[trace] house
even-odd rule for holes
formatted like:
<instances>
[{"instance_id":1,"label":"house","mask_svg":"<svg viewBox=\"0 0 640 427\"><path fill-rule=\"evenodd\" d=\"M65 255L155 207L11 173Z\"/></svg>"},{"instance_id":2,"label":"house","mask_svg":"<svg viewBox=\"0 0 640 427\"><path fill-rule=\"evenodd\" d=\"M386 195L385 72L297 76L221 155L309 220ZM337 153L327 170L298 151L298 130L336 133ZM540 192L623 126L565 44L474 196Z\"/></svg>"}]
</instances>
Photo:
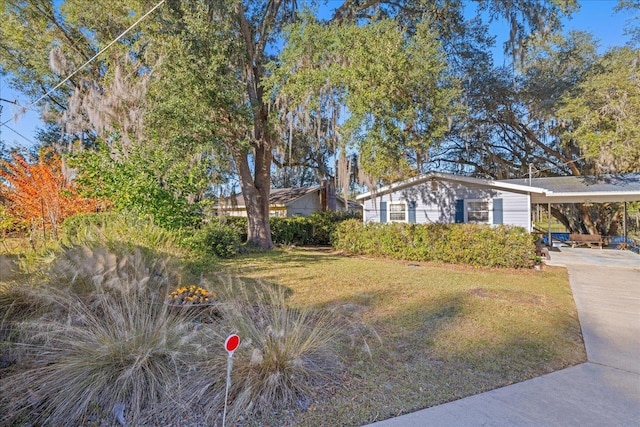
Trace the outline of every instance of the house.
<instances>
[{"instance_id":1,"label":"house","mask_svg":"<svg viewBox=\"0 0 640 427\"><path fill-rule=\"evenodd\" d=\"M496 181L439 173L429 173L383 187L356 197L363 205L363 221L369 222L452 223L471 222L489 224L508 224L526 227L530 232L530 187L517 184L503 184Z\"/></svg>"},{"instance_id":2,"label":"house","mask_svg":"<svg viewBox=\"0 0 640 427\"><path fill-rule=\"evenodd\" d=\"M533 232L532 215L532 204L544 204L549 206L553 203L620 202L640 201L640 173L615 175L605 175L597 177L565 177L507 180L492 180L460 176L443 173L429 173L398 182L360 195L355 198L364 205L363 214L363 222L458 223L506 224L523 227L529 231Z\"/></svg>"},{"instance_id":3,"label":"house","mask_svg":"<svg viewBox=\"0 0 640 427\"><path fill-rule=\"evenodd\" d=\"M271 189L269 198L270 204L270 216L279 217L308 216L315 212L332 211L346 211L356 214L362 211L362 206L352 201L344 199L336 195L333 187L324 183L320 185L303 187ZM223 199L215 208L216 213L231 216L247 216L244 197L240 194Z\"/></svg>"}]
</instances>

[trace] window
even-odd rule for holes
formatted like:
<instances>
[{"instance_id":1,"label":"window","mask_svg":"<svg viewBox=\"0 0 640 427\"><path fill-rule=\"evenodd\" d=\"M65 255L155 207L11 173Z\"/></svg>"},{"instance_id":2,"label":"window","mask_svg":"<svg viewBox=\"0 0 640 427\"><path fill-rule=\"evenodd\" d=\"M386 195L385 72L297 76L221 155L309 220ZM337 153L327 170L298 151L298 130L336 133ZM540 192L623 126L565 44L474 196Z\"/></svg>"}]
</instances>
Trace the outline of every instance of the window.
<instances>
[{"instance_id":1,"label":"window","mask_svg":"<svg viewBox=\"0 0 640 427\"><path fill-rule=\"evenodd\" d=\"M389 222L407 222L406 207L406 203L390 203L389 208Z\"/></svg>"},{"instance_id":2,"label":"window","mask_svg":"<svg viewBox=\"0 0 640 427\"><path fill-rule=\"evenodd\" d=\"M490 202L486 200L465 200L465 222L488 224L492 223L491 222L491 209Z\"/></svg>"}]
</instances>

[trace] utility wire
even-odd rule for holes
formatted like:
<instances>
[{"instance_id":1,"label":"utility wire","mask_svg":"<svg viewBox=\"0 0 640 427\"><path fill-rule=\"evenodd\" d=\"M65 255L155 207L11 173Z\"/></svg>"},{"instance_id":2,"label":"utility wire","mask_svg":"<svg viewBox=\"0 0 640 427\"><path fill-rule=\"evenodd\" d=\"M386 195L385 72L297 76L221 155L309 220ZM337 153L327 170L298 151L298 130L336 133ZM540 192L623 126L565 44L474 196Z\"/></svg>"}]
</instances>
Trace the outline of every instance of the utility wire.
<instances>
[{"instance_id":1,"label":"utility wire","mask_svg":"<svg viewBox=\"0 0 640 427\"><path fill-rule=\"evenodd\" d=\"M53 88L46 93L37 100L29 105L33 105L38 103L66 82L90 63L101 54L109 48L136 26L150 14L165 2L165 0L162 0L141 17L133 24L129 27L115 39L82 65L76 70L59 83Z\"/></svg>"},{"instance_id":2,"label":"utility wire","mask_svg":"<svg viewBox=\"0 0 640 427\"><path fill-rule=\"evenodd\" d=\"M124 36L132 29L135 27L143 20L166 1L162 0L142 16L134 23L91 58L70 74L63 80L35 101L23 108L28 108L39 103L41 101L79 72ZM10 119L0 124L0 126L8 127L7 124L13 119ZM15 132L21 136L19 133ZM27 141L30 141L26 138Z\"/></svg>"},{"instance_id":3,"label":"utility wire","mask_svg":"<svg viewBox=\"0 0 640 427\"><path fill-rule=\"evenodd\" d=\"M33 145L35 145L35 142L31 140L27 137L23 135L19 132L16 130L5 124L2 125L12 132L16 134L21 137L28 142Z\"/></svg>"}]
</instances>

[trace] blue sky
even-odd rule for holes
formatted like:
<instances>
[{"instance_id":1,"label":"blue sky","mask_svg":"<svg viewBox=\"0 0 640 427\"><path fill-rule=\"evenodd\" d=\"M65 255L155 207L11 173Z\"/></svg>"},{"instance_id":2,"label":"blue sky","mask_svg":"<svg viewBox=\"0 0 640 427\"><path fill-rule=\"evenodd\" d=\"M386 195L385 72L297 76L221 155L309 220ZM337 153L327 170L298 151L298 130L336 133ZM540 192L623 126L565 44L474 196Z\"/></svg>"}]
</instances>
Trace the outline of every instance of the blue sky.
<instances>
[{"instance_id":1,"label":"blue sky","mask_svg":"<svg viewBox=\"0 0 640 427\"><path fill-rule=\"evenodd\" d=\"M585 30L593 33L600 42L600 51L602 52L610 47L624 45L630 37L624 35L624 27L627 20L631 17L628 13L622 12L618 13L613 12L618 0L582 0L580 9L571 19L565 20L565 30ZM19 114L17 118L13 120L14 115L20 110L12 104L2 102L2 112L0 116L0 123L10 120L6 126L0 128L0 137L9 147L24 146L30 146L35 139L36 128L41 125L38 113L29 110L24 114ZM17 100L20 105L28 105L30 101L20 94L12 91L8 86L4 78L0 78L0 98L12 100ZM492 25L491 29L498 37L496 44L496 52L500 52L508 34L506 24L498 22ZM43 52L43 55L48 55L48 52Z\"/></svg>"}]
</instances>

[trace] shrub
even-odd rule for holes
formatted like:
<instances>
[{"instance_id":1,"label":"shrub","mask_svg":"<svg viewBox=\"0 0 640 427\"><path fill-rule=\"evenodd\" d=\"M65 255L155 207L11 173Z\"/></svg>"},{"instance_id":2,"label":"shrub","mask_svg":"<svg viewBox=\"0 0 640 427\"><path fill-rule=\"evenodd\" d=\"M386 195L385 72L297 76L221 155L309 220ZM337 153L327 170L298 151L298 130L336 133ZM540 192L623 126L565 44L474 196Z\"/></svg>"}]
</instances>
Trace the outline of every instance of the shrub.
<instances>
[{"instance_id":1,"label":"shrub","mask_svg":"<svg viewBox=\"0 0 640 427\"><path fill-rule=\"evenodd\" d=\"M437 261L478 266L522 268L531 266L534 252L533 240L524 228L507 226L490 227L482 225L470 224L414 224L396 223L388 224L372 223L365 225L355 220L349 220L339 224L335 233L334 248L352 253L417 261Z\"/></svg>"},{"instance_id":2,"label":"shrub","mask_svg":"<svg viewBox=\"0 0 640 427\"><path fill-rule=\"evenodd\" d=\"M218 221L213 221L205 227L195 231L193 235L186 239L185 242L192 250L204 255L213 254L218 257L223 258L228 258L233 256L237 253L240 243L238 232L232 227Z\"/></svg>"},{"instance_id":3,"label":"shrub","mask_svg":"<svg viewBox=\"0 0 640 427\"><path fill-rule=\"evenodd\" d=\"M198 194L208 188L209 183L206 162L174 161L174 157L165 150L150 149L143 144L130 146L126 148L117 140L110 143L98 142L94 150L75 150L66 157L68 164L77 171L76 179L85 194L109 200L114 208L120 211L129 211L141 216L151 216L156 223L168 229L177 230L181 228L198 226L201 221L204 202L189 202L189 195ZM162 180L157 173L162 169ZM120 153L115 158L113 153Z\"/></svg>"},{"instance_id":4,"label":"shrub","mask_svg":"<svg viewBox=\"0 0 640 427\"><path fill-rule=\"evenodd\" d=\"M2 204L0 204L0 235L3 239L7 235L16 234L20 234L24 233L27 229L27 225L25 221L16 216L12 213Z\"/></svg>"},{"instance_id":5,"label":"shrub","mask_svg":"<svg viewBox=\"0 0 640 427\"><path fill-rule=\"evenodd\" d=\"M318 212L306 217L301 216L281 218L282 217L274 217L270 218L270 225L273 243L283 245L330 245L337 224L348 219L354 218L354 215L347 212ZM236 231L239 241L243 242L247 240L247 217L230 217L218 217L211 220L211 224L224 224Z\"/></svg>"},{"instance_id":6,"label":"shrub","mask_svg":"<svg viewBox=\"0 0 640 427\"><path fill-rule=\"evenodd\" d=\"M354 215L347 212L318 212L306 217L274 218L270 220L273 242L277 244L316 245L330 245L337 225L343 221L354 218Z\"/></svg>"},{"instance_id":7,"label":"shrub","mask_svg":"<svg viewBox=\"0 0 640 427\"><path fill-rule=\"evenodd\" d=\"M60 157L51 150L41 152L38 161L34 163L30 163L20 154L16 152L12 153L11 160L0 159L0 198L14 220L20 221L24 229L30 224L52 230L55 235L61 222L68 217L81 212L95 212L99 207L104 207L105 203L97 199L82 197L78 192L76 185L66 178L63 172L63 165Z\"/></svg>"},{"instance_id":8,"label":"shrub","mask_svg":"<svg viewBox=\"0 0 640 427\"><path fill-rule=\"evenodd\" d=\"M300 245L306 245L311 239L313 231L313 226L309 218L300 216L301 217L281 218L275 217L270 219L270 224L272 236L272 241L276 244L289 245L293 244Z\"/></svg>"},{"instance_id":9,"label":"shrub","mask_svg":"<svg viewBox=\"0 0 640 427\"><path fill-rule=\"evenodd\" d=\"M80 214L66 219L62 224L63 239L62 244L67 247L80 246L102 246L114 249L123 246L130 250L136 247L140 247L177 256L184 255L184 251L180 249L179 243L181 236L179 232L167 230L155 224L150 217L139 217L131 213L119 212Z\"/></svg>"},{"instance_id":10,"label":"shrub","mask_svg":"<svg viewBox=\"0 0 640 427\"><path fill-rule=\"evenodd\" d=\"M240 242L247 242L247 235L248 219L245 217L228 217L223 217L214 219L225 224L226 224L236 231Z\"/></svg>"},{"instance_id":11,"label":"shrub","mask_svg":"<svg viewBox=\"0 0 640 427\"><path fill-rule=\"evenodd\" d=\"M308 217L312 226L312 233L310 238L308 244L319 245L329 245L332 243L333 235L338 224L346 220L359 218L358 216L349 212L333 211L329 211L327 212L314 213Z\"/></svg>"}]
</instances>

